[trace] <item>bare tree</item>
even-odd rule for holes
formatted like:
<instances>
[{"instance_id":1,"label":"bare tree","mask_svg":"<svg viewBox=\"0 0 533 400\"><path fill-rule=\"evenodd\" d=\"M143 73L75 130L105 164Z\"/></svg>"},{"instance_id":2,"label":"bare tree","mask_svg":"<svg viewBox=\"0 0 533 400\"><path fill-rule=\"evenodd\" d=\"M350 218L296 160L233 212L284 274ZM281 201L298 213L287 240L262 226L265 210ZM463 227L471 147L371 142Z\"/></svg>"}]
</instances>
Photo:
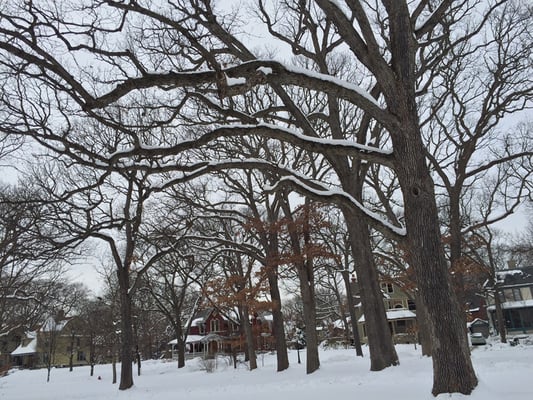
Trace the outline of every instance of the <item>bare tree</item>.
<instances>
[{"instance_id":1,"label":"bare tree","mask_svg":"<svg viewBox=\"0 0 533 400\"><path fill-rule=\"evenodd\" d=\"M267 168L266 163L255 160L215 162L197 158L191 149L233 136L259 135L313 152L323 159L336 155L381 164L394 171L402 190L405 229L376 216L361 203L358 188L338 190L338 177L311 182L300 170L280 181L278 187L291 187L313 197L337 203L351 216L403 243L407 249L408 263L414 269L422 303L428 310L430 331L433 338L434 393L451 392L471 393L477 382L471 363L456 299L452 291L441 241L433 180L428 166L420 121L419 95L430 88L435 79L433 71L447 53L458 50L465 39L483 27L503 2L485 4L469 1L415 2L384 0L375 6L368 3L348 0L342 3L320 0L299 3L281 2L287 15L303 15L290 38L295 53L305 58L306 40L312 41L305 11L316 10L321 26L332 26L326 44L343 48L344 55L365 74L367 91L347 80L322 71L313 59L303 68L257 57L231 32L239 21L233 15L215 9L209 0L170 2L167 10L130 2L105 0L71 14L66 8L61 16L50 4L23 3L3 8L0 44L2 68L11 97L2 98L2 108L8 117L1 126L12 134L28 135L59 154L65 154L78 162L101 168L126 168L130 170L179 171L179 179L237 165ZM66 116L77 114L133 136L135 129L182 127L195 121L213 122L212 113L223 113L229 122L194 130L180 130L189 140L151 147L145 138L118 148L112 139L110 149L97 151L88 143L79 144L64 133L66 123L55 129ZM335 117L322 116L323 124L314 125L306 122L311 116L294 101L293 90L322 98L330 109L335 107L332 97L357 107L374 125L382 127L390 136L377 147L343 139L331 140L335 132ZM256 85L269 85L277 95L267 119L262 113L250 115L240 109L235 101ZM144 111L151 118L125 126L115 111L123 112L127 107ZM88 54L103 67L91 70L86 64L71 62L81 52ZM482 14L480 20L466 26L461 25L461 16L475 10ZM352 232L356 244L368 240L367 232ZM255 7L266 17L280 9L265 9L263 1ZM390 350L385 365L395 363ZM103 35L117 39L111 47ZM88 19L79 18L79 12L87 12ZM352 124L354 133L362 124ZM340 162L331 166L339 171ZM83 30L79 20L87 21ZM372 257L363 253L362 261Z\"/></svg>"},{"instance_id":2,"label":"bare tree","mask_svg":"<svg viewBox=\"0 0 533 400\"><path fill-rule=\"evenodd\" d=\"M191 252L188 256L182 257L177 254L172 254L159 261L147 275L147 290L154 299L156 307L172 328L177 343L178 355L178 368L183 368L185 364L185 347L188 331L198 308L201 304L201 292L198 286L195 291L192 283L200 281L201 267L194 262L195 258Z\"/></svg>"},{"instance_id":3,"label":"bare tree","mask_svg":"<svg viewBox=\"0 0 533 400\"><path fill-rule=\"evenodd\" d=\"M73 254L67 250L58 248L54 243L57 233L47 221L51 215L45 199L29 184L24 189L20 186L4 186L0 192L0 212L2 216L0 223L0 299L0 335L7 334L14 329L20 328L27 329L33 329L40 320L53 297L51 292L55 284L59 282L64 270L64 260Z\"/></svg>"},{"instance_id":4,"label":"bare tree","mask_svg":"<svg viewBox=\"0 0 533 400\"><path fill-rule=\"evenodd\" d=\"M355 309L356 311L355 295L352 290L352 279L355 272L352 254L349 243L350 243L346 226L339 211L333 208L328 210L328 228L322 234L324 245L328 247L331 253L336 255L337 259L334 265L326 265L326 274L328 282L333 282L332 286L334 291L337 295L337 300L341 308L341 312L340 319L342 320L346 334L351 330L352 334L352 338L357 356L363 356L362 348L359 335L358 324ZM337 278L338 273L341 276L344 284L345 299L347 310L343 308L343 301L341 297L341 289L338 287ZM348 313L351 322L348 324L346 313Z\"/></svg>"},{"instance_id":5,"label":"bare tree","mask_svg":"<svg viewBox=\"0 0 533 400\"><path fill-rule=\"evenodd\" d=\"M533 224L532 213L533 215L532 201L528 201L529 209L526 209L526 214L528 217L528 223L525 231L518 235L510 244L508 249L512 256L513 260L515 260L518 266L526 266L533 265Z\"/></svg>"},{"instance_id":6,"label":"bare tree","mask_svg":"<svg viewBox=\"0 0 533 400\"><path fill-rule=\"evenodd\" d=\"M44 362L47 369L47 382L50 382L51 370L56 364L55 358L59 336L64 334L63 329L69 321L73 318L72 311L77 310L87 297L87 289L82 283L72 283L58 282L52 285L52 290L48 294L51 300L46 310L41 323L39 329L43 336L44 342L43 352L44 356ZM70 353L70 357L72 357L73 344L71 340Z\"/></svg>"},{"instance_id":7,"label":"bare tree","mask_svg":"<svg viewBox=\"0 0 533 400\"><path fill-rule=\"evenodd\" d=\"M449 38L458 42L448 44L453 50L445 53L433 70L435 84L427 94L421 97L420 107L423 117L421 124L429 152L428 157L436 173L438 185L444 189L446 208L444 222L448 227L449 258L452 269L461 262L464 245L462 240L472 231L502 220L514 212L531 191L530 179L533 169L532 164L531 122L511 126L512 115L530 107L533 88L529 77L531 68L531 46L525 45L532 39L528 28L531 18L531 11L518 2L509 1L494 9L485 25L460 38ZM483 190L494 197L484 215L476 214L468 206L478 190ZM492 188L479 188L480 184L490 180L494 183ZM481 50L486 56L480 57ZM456 278L461 274L457 271Z\"/></svg>"}]
</instances>

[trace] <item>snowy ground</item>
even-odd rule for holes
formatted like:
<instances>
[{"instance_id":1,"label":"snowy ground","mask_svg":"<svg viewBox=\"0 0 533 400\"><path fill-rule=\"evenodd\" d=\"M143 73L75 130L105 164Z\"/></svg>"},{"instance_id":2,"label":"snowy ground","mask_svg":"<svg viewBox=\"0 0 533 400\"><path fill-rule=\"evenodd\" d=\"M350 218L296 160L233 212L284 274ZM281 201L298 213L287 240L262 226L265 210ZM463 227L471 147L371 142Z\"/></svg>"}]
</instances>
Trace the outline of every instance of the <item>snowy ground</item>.
<instances>
[{"instance_id":1,"label":"snowy ground","mask_svg":"<svg viewBox=\"0 0 533 400\"><path fill-rule=\"evenodd\" d=\"M46 383L46 370L11 370L8 376L0 379L0 400L104 400L108 399L155 400L185 399L190 400L219 400L240 399L267 400L304 399L308 400L341 399L381 400L400 399L412 400L435 399L430 393L432 384L431 359L423 358L412 345L399 345L397 349L402 365L379 372L369 372L368 352L364 359L356 358L354 350L337 349L321 350L321 368L311 375L305 375L305 351L301 352L302 364L297 364L297 351L290 351L290 369L281 373L275 372L275 354L259 355L258 361L259 369L249 372L243 364L236 370L224 359L219 359L216 371L207 373L204 363L197 359L191 360L185 368L178 370L175 362L147 361L142 364L142 376L134 376L135 386L128 391L119 391L117 385L111 385L111 365L100 365L95 368L95 377L89 377L89 367L78 367L69 373L68 368L52 370L51 381ZM515 347L495 343L475 348L471 354L480 384L471 396L441 394L437 399L502 400L533 400L533 345L519 345Z\"/></svg>"}]
</instances>

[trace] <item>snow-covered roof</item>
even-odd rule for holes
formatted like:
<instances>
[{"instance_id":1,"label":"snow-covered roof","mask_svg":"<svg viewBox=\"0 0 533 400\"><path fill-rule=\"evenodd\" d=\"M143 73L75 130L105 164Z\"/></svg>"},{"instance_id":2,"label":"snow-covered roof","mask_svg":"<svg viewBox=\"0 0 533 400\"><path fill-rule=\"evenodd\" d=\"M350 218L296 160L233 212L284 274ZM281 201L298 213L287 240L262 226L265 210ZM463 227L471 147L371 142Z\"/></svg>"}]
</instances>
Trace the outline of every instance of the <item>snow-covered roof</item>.
<instances>
[{"instance_id":1,"label":"snow-covered roof","mask_svg":"<svg viewBox=\"0 0 533 400\"><path fill-rule=\"evenodd\" d=\"M519 269L513 269L497 271L496 276L497 283L507 285L518 285L529 284L533 283L533 266L529 266L527 267L523 267Z\"/></svg>"},{"instance_id":2,"label":"snow-covered roof","mask_svg":"<svg viewBox=\"0 0 533 400\"><path fill-rule=\"evenodd\" d=\"M32 340L26 345L21 344L12 352L11 353L12 356L19 356L29 354L33 354L37 352L37 339L36 334L35 332L31 332L27 334L27 338L31 338Z\"/></svg>"},{"instance_id":3,"label":"snow-covered roof","mask_svg":"<svg viewBox=\"0 0 533 400\"><path fill-rule=\"evenodd\" d=\"M512 301L502 302L502 308L505 309L511 309L520 308L533 307L533 299L528 299L530 300ZM495 305L487 306L487 310L492 311L496 310L495 309Z\"/></svg>"},{"instance_id":4,"label":"snow-covered roof","mask_svg":"<svg viewBox=\"0 0 533 400\"><path fill-rule=\"evenodd\" d=\"M259 320L266 321L273 321L273 315L270 313L263 313L257 317Z\"/></svg>"},{"instance_id":5,"label":"snow-covered roof","mask_svg":"<svg viewBox=\"0 0 533 400\"><path fill-rule=\"evenodd\" d=\"M387 320L408 319L411 319L416 318L416 314L413 312L409 310L403 309L394 309L392 310L388 310L386 313L387 316ZM365 318L363 314L359 319L358 322L365 322Z\"/></svg>"},{"instance_id":6,"label":"snow-covered roof","mask_svg":"<svg viewBox=\"0 0 533 400\"><path fill-rule=\"evenodd\" d=\"M333 322L333 327L336 328L340 329L344 329L344 321L343 323L342 319L337 319L337 320ZM346 320L349 324L351 321L351 317L347 315Z\"/></svg>"},{"instance_id":7,"label":"snow-covered roof","mask_svg":"<svg viewBox=\"0 0 533 400\"><path fill-rule=\"evenodd\" d=\"M512 270L507 270L497 271L496 273L497 281L500 282L504 282L507 276L508 277L509 276L522 275L522 270L518 269L514 269Z\"/></svg>"},{"instance_id":8,"label":"snow-covered roof","mask_svg":"<svg viewBox=\"0 0 533 400\"><path fill-rule=\"evenodd\" d=\"M469 327L473 325L488 325L488 321L484 320L480 318L477 318L472 321L467 323L467 327Z\"/></svg>"},{"instance_id":9,"label":"snow-covered roof","mask_svg":"<svg viewBox=\"0 0 533 400\"><path fill-rule=\"evenodd\" d=\"M188 335L186 341L186 343L193 343L200 342L207 336L201 335ZM170 345L173 345L177 344L177 339L174 339L167 343Z\"/></svg>"},{"instance_id":10,"label":"snow-covered roof","mask_svg":"<svg viewBox=\"0 0 533 400\"><path fill-rule=\"evenodd\" d=\"M186 341L186 343L192 343L205 342L203 343L224 339L224 337L215 333L210 333L206 335L188 335ZM167 343L171 345L177 344L177 339L174 339Z\"/></svg>"},{"instance_id":11,"label":"snow-covered roof","mask_svg":"<svg viewBox=\"0 0 533 400\"><path fill-rule=\"evenodd\" d=\"M44 323L41 328L42 333L43 332L53 332L51 331L59 332L63 330L63 329L67 324L70 320L71 319L64 319L57 321L56 321L54 317L49 317Z\"/></svg>"}]
</instances>

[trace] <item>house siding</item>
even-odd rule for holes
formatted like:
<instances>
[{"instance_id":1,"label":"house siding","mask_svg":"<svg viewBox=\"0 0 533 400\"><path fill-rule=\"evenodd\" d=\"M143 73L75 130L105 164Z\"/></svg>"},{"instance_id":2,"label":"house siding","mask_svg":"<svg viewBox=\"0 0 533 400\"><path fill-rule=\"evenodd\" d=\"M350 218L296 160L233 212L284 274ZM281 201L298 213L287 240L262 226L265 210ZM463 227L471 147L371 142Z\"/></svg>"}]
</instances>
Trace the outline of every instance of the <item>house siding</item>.
<instances>
[{"instance_id":1,"label":"house siding","mask_svg":"<svg viewBox=\"0 0 533 400\"><path fill-rule=\"evenodd\" d=\"M497 287L486 285L487 300L491 326L495 332L500 331L498 327L494 302L494 296L498 295L501 301L506 330L510 333L533 333L533 266L520 269L506 270L497 272Z\"/></svg>"}]
</instances>

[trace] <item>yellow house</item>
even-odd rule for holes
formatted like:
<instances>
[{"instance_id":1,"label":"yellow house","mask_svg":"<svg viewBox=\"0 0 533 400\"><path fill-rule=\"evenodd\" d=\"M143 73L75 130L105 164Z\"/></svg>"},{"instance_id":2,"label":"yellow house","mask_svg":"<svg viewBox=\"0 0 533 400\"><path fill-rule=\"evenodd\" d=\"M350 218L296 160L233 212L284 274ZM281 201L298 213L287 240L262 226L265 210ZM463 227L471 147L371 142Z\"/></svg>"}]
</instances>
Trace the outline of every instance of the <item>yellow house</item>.
<instances>
[{"instance_id":1,"label":"yellow house","mask_svg":"<svg viewBox=\"0 0 533 400\"><path fill-rule=\"evenodd\" d=\"M414 303L398 286L390 282L380 283L383 296L383 300L390 329L395 343L414 343L417 339L417 334L416 311ZM357 309L359 334L362 342L366 343L368 339L366 329L365 318L360 303ZM359 293L358 287L356 286L351 289L355 293Z\"/></svg>"},{"instance_id":2,"label":"yellow house","mask_svg":"<svg viewBox=\"0 0 533 400\"><path fill-rule=\"evenodd\" d=\"M21 368L38 368L47 367L49 364L54 367L67 367L72 363L73 366L86 365L89 363L89 350L90 346L89 339L84 333L83 322L79 317L71 317L67 318L61 317L50 317L45 322L37 331L27 333L22 339L20 344L11 354L11 358L12 366L17 366Z\"/></svg>"}]
</instances>

